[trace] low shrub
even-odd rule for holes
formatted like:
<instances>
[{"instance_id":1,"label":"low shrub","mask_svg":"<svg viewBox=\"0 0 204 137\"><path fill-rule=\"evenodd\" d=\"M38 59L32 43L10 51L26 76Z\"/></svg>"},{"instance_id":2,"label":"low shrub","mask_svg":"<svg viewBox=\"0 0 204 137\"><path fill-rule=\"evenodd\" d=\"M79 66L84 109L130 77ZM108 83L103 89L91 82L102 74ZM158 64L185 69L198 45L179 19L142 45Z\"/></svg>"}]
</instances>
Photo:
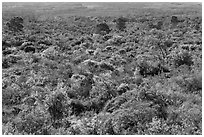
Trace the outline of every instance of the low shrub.
<instances>
[{"instance_id":1,"label":"low shrub","mask_svg":"<svg viewBox=\"0 0 204 137\"><path fill-rule=\"evenodd\" d=\"M189 52L185 51L181 52L174 58L174 64L177 68L178 67L182 65L192 66L194 64L192 56Z\"/></svg>"},{"instance_id":2,"label":"low shrub","mask_svg":"<svg viewBox=\"0 0 204 137\"><path fill-rule=\"evenodd\" d=\"M123 17L119 17L121 18L116 19L115 23L116 21L116 28L119 28L117 29L123 31L126 27L126 23L127 19Z\"/></svg>"},{"instance_id":3,"label":"low shrub","mask_svg":"<svg viewBox=\"0 0 204 137\"><path fill-rule=\"evenodd\" d=\"M23 18L19 17L14 17L7 23L7 27L10 28L8 29L15 32L22 31L24 26L23 25Z\"/></svg>"},{"instance_id":4,"label":"low shrub","mask_svg":"<svg viewBox=\"0 0 204 137\"><path fill-rule=\"evenodd\" d=\"M163 72L170 72L169 69L163 66L159 63L157 63L150 61L149 62L144 60L143 60L139 62L138 65L140 75L144 76L145 77L149 75L152 76L158 75L162 73Z\"/></svg>"},{"instance_id":5,"label":"low shrub","mask_svg":"<svg viewBox=\"0 0 204 137\"><path fill-rule=\"evenodd\" d=\"M156 111L155 109L146 107L148 108L132 109L121 109L114 112L111 117L104 122L103 129L104 134L116 135L133 134L141 134L142 131L146 129L146 124L152 121L153 117L155 117L157 112Z\"/></svg>"},{"instance_id":6,"label":"low shrub","mask_svg":"<svg viewBox=\"0 0 204 137\"><path fill-rule=\"evenodd\" d=\"M50 115L52 120L55 121L63 118L64 116L68 99L66 95L66 93L59 91L54 91L53 93L48 96L47 97L46 101L45 102L47 105L47 111L48 111Z\"/></svg>"},{"instance_id":7,"label":"low shrub","mask_svg":"<svg viewBox=\"0 0 204 137\"><path fill-rule=\"evenodd\" d=\"M200 90L202 90L202 73L197 73L199 74L195 74L191 76L186 77L182 76L184 77L181 76L176 78L175 81L180 87L184 89L184 92L189 93L200 93Z\"/></svg>"},{"instance_id":8,"label":"low shrub","mask_svg":"<svg viewBox=\"0 0 204 137\"><path fill-rule=\"evenodd\" d=\"M107 34L112 30L110 30L108 25L105 23L100 23L96 25L95 30L95 34Z\"/></svg>"}]
</instances>

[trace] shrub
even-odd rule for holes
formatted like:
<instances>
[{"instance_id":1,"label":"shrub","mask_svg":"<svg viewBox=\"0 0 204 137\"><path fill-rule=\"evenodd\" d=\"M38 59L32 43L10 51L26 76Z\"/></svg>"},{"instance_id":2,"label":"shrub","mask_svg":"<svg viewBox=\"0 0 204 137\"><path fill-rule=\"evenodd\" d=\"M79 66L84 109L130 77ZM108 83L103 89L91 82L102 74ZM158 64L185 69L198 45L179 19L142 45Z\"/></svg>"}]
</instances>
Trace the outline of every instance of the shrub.
<instances>
[{"instance_id":1,"label":"shrub","mask_svg":"<svg viewBox=\"0 0 204 137\"><path fill-rule=\"evenodd\" d=\"M202 73L197 73L199 74L195 74L191 76L189 76L185 78L184 75L182 78L181 76L176 78L175 81L180 87L184 89L184 92L189 93L200 93L197 91L202 90Z\"/></svg>"},{"instance_id":2,"label":"shrub","mask_svg":"<svg viewBox=\"0 0 204 137\"><path fill-rule=\"evenodd\" d=\"M174 64L177 68L178 67L182 65L186 65L189 66L193 65L194 62L193 61L192 55L188 52L186 51L182 51L184 52L180 52L174 59Z\"/></svg>"},{"instance_id":3,"label":"shrub","mask_svg":"<svg viewBox=\"0 0 204 137\"><path fill-rule=\"evenodd\" d=\"M104 134L104 126L103 128L104 123L107 119L107 118L111 116L111 114L110 113L106 113L102 112L92 118L93 127L94 127L95 134L100 135L105 135L106 131Z\"/></svg>"},{"instance_id":4,"label":"shrub","mask_svg":"<svg viewBox=\"0 0 204 137\"><path fill-rule=\"evenodd\" d=\"M6 57L3 57L2 63L2 67L4 68L8 68L12 66L12 65L17 63L18 61L22 59L22 57L18 55L15 55L11 54Z\"/></svg>"},{"instance_id":5,"label":"shrub","mask_svg":"<svg viewBox=\"0 0 204 137\"><path fill-rule=\"evenodd\" d=\"M201 109L200 104L196 104L191 100L193 99L189 99L183 103L179 108L172 108L168 110L169 116L167 122L167 123L169 126L173 126L175 125L179 126L180 130L181 131L177 131L173 134L192 134L190 135L196 134L200 134L201 132L202 125L201 118L202 120ZM170 129L173 130L175 129Z\"/></svg>"},{"instance_id":6,"label":"shrub","mask_svg":"<svg viewBox=\"0 0 204 137\"><path fill-rule=\"evenodd\" d=\"M108 25L105 23L100 23L96 25L95 30L95 34L107 34L112 30L110 30Z\"/></svg>"},{"instance_id":7,"label":"shrub","mask_svg":"<svg viewBox=\"0 0 204 137\"><path fill-rule=\"evenodd\" d=\"M94 83L93 79L93 75L92 74L84 75L83 74L81 75L76 74L71 77L72 84L71 91L69 91L69 94L74 97L76 98L80 97L84 97L86 98L90 96L90 92L92 88L92 84Z\"/></svg>"},{"instance_id":8,"label":"shrub","mask_svg":"<svg viewBox=\"0 0 204 137\"><path fill-rule=\"evenodd\" d=\"M9 58L7 58L3 57L2 62L2 68L5 69L10 67L11 65L11 63L9 63Z\"/></svg>"},{"instance_id":9,"label":"shrub","mask_svg":"<svg viewBox=\"0 0 204 137\"><path fill-rule=\"evenodd\" d=\"M117 94L114 88L114 85L110 83L109 84L106 80L107 83L103 82L104 83L101 83L97 81L96 80L96 84L97 85L93 86L93 88L90 95L91 98L89 102L87 103L88 109L92 110L97 113L98 113L102 110L103 110L104 107L108 100L109 100L117 96Z\"/></svg>"},{"instance_id":10,"label":"shrub","mask_svg":"<svg viewBox=\"0 0 204 137\"><path fill-rule=\"evenodd\" d=\"M179 21L177 16L172 16L171 19L171 23L174 23L172 24L177 23L179 22Z\"/></svg>"},{"instance_id":11,"label":"shrub","mask_svg":"<svg viewBox=\"0 0 204 137\"><path fill-rule=\"evenodd\" d=\"M139 96L142 101L146 101L151 102L151 106L157 110L157 116L158 118L162 118L166 120L168 115L166 110L167 106L171 104L171 100L168 99L168 98L161 94L157 93L153 91L149 91L143 90L139 93L140 95Z\"/></svg>"},{"instance_id":12,"label":"shrub","mask_svg":"<svg viewBox=\"0 0 204 137\"><path fill-rule=\"evenodd\" d=\"M54 92L50 94L47 98L46 103L48 107L47 110L49 113L53 121L55 121L59 119L62 119L64 117L65 109L67 107L64 107L68 104L66 104L68 100L67 99L66 93L65 93L61 91L54 91Z\"/></svg>"},{"instance_id":13,"label":"shrub","mask_svg":"<svg viewBox=\"0 0 204 137\"><path fill-rule=\"evenodd\" d=\"M125 97L121 96L117 96L119 97L114 98L109 101L108 102L104 108L104 111L111 113L112 113L120 108L120 106L124 103L128 101Z\"/></svg>"},{"instance_id":14,"label":"shrub","mask_svg":"<svg viewBox=\"0 0 204 137\"><path fill-rule=\"evenodd\" d=\"M76 115L77 116L83 112L86 111L86 107L85 106L80 100L74 99L75 100L71 100L69 104L70 109L71 111L71 115Z\"/></svg>"},{"instance_id":15,"label":"shrub","mask_svg":"<svg viewBox=\"0 0 204 137\"><path fill-rule=\"evenodd\" d=\"M174 43L172 40L168 39L164 41L164 46L168 48L172 47L172 46Z\"/></svg>"},{"instance_id":16,"label":"shrub","mask_svg":"<svg viewBox=\"0 0 204 137\"><path fill-rule=\"evenodd\" d=\"M85 104L87 111L92 111L98 114L98 113L102 111L104 106L108 100L110 98L108 98L104 96L100 95L101 96L97 97L90 99L90 100L85 102Z\"/></svg>"},{"instance_id":17,"label":"shrub","mask_svg":"<svg viewBox=\"0 0 204 137\"><path fill-rule=\"evenodd\" d=\"M20 104L22 99L22 95L19 90L21 89L17 89L10 87L6 88L8 89L3 89L2 92L2 103L5 105L12 105L10 104L15 105Z\"/></svg>"},{"instance_id":18,"label":"shrub","mask_svg":"<svg viewBox=\"0 0 204 137\"><path fill-rule=\"evenodd\" d=\"M114 71L115 69L112 65L104 62L100 62L99 65L101 69L106 70Z\"/></svg>"},{"instance_id":19,"label":"shrub","mask_svg":"<svg viewBox=\"0 0 204 137\"><path fill-rule=\"evenodd\" d=\"M103 134L116 134L114 135L121 134L119 135L126 134L139 134L146 129L146 124L152 121L153 117L157 116L156 115L156 110L152 108L146 107L148 108L132 109L124 109L115 111L109 119L108 118L106 122L104 122L103 129L105 133Z\"/></svg>"},{"instance_id":20,"label":"shrub","mask_svg":"<svg viewBox=\"0 0 204 137\"><path fill-rule=\"evenodd\" d=\"M153 118L152 122L149 123L148 126L147 130L145 132L146 134L151 135L170 135L175 133L171 131L172 126L167 125L167 123L161 119L159 119L155 117L156 118Z\"/></svg>"},{"instance_id":21,"label":"shrub","mask_svg":"<svg viewBox=\"0 0 204 137\"><path fill-rule=\"evenodd\" d=\"M16 52L16 48L12 48L4 50L3 50L2 54L5 56L8 55L17 53Z\"/></svg>"},{"instance_id":22,"label":"shrub","mask_svg":"<svg viewBox=\"0 0 204 137\"><path fill-rule=\"evenodd\" d=\"M44 57L50 60L54 60L58 59L60 55L58 51L56 50L59 49L55 46L52 46L46 49L41 53L43 57Z\"/></svg>"},{"instance_id":23,"label":"shrub","mask_svg":"<svg viewBox=\"0 0 204 137\"><path fill-rule=\"evenodd\" d=\"M23 25L23 18L19 17L13 17L7 24L7 25L9 29L10 30L15 32L22 31L24 26Z\"/></svg>"},{"instance_id":24,"label":"shrub","mask_svg":"<svg viewBox=\"0 0 204 137\"><path fill-rule=\"evenodd\" d=\"M35 47L33 46L28 46L24 48L25 53L26 52L30 52L35 53L36 51Z\"/></svg>"},{"instance_id":25,"label":"shrub","mask_svg":"<svg viewBox=\"0 0 204 137\"><path fill-rule=\"evenodd\" d=\"M36 135L38 134L42 134L42 130L44 125L48 119L48 115L46 113L43 109L39 107L39 109L37 110L31 110L28 114L28 111L24 111L18 115L14 120L13 118L13 123L15 126L18 132L26 134L32 134Z\"/></svg>"},{"instance_id":26,"label":"shrub","mask_svg":"<svg viewBox=\"0 0 204 137\"><path fill-rule=\"evenodd\" d=\"M138 62L138 66L140 75L144 76L145 77L149 75L153 76L156 75L157 75L163 72L170 72L169 69L161 65L161 63L157 63L150 61L149 62L145 60L141 60L143 61Z\"/></svg>"},{"instance_id":27,"label":"shrub","mask_svg":"<svg viewBox=\"0 0 204 137\"><path fill-rule=\"evenodd\" d=\"M9 122L5 124L2 123L2 135L10 135L14 134L17 135L17 133L13 131L15 131L14 127L13 129L13 124L10 122Z\"/></svg>"},{"instance_id":28,"label":"shrub","mask_svg":"<svg viewBox=\"0 0 204 137\"><path fill-rule=\"evenodd\" d=\"M119 87L118 87L116 92L120 95L128 91L129 89L130 91L129 85L127 84L122 83Z\"/></svg>"},{"instance_id":29,"label":"shrub","mask_svg":"<svg viewBox=\"0 0 204 137\"><path fill-rule=\"evenodd\" d=\"M29 46L33 46L35 44L32 42L23 42L20 46L20 50L24 50L25 48Z\"/></svg>"},{"instance_id":30,"label":"shrub","mask_svg":"<svg viewBox=\"0 0 204 137\"><path fill-rule=\"evenodd\" d=\"M11 46L10 42L3 40L2 41L2 50L6 50L4 49L11 47L12 45Z\"/></svg>"},{"instance_id":31,"label":"shrub","mask_svg":"<svg viewBox=\"0 0 204 137\"><path fill-rule=\"evenodd\" d=\"M84 61L81 63L83 69L88 71L92 73L98 72L99 70L99 62L92 60L89 59Z\"/></svg>"},{"instance_id":32,"label":"shrub","mask_svg":"<svg viewBox=\"0 0 204 137\"><path fill-rule=\"evenodd\" d=\"M73 64L69 62L65 62L67 61L63 62L61 62L63 63L59 65L59 67L58 72L62 79L67 80L72 77L73 73L74 75L73 68L74 70L73 65Z\"/></svg>"},{"instance_id":33,"label":"shrub","mask_svg":"<svg viewBox=\"0 0 204 137\"><path fill-rule=\"evenodd\" d=\"M121 17L117 19L116 20L116 26L119 30L123 31L126 27L126 21L128 20L122 17Z\"/></svg>"},{"instance_id":34,"label":"shrub","mask_svg":"<svg viewBox=\"0 0 204 137\"><path fill-rule=\"evenodd\" d=\"M151 29L155 28L159 30L159 28L160 30L163 24L163 23L164 22L160 21L155 24L152 23L152 21L149 25L149 26Z\"/></svg>"}]
</instances>

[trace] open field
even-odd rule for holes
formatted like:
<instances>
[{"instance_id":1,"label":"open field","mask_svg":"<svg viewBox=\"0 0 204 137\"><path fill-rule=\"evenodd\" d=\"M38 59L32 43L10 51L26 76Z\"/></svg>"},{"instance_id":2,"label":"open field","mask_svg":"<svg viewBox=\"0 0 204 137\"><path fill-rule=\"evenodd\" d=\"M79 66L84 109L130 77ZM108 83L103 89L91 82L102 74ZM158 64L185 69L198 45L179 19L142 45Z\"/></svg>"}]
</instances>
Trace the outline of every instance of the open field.
<instances>
[{"instance_id":1,"label":"open field","mask_svg":"<svg viewBox=\"0 0 204 137\"><path fill-rule=\"evenodd\" d=\"M7 135L105 135L202 135L202 3L103 3L38 3L31 2L27 3L2 3L2 124L2 134Z\"/></svg>"}]
</instances>

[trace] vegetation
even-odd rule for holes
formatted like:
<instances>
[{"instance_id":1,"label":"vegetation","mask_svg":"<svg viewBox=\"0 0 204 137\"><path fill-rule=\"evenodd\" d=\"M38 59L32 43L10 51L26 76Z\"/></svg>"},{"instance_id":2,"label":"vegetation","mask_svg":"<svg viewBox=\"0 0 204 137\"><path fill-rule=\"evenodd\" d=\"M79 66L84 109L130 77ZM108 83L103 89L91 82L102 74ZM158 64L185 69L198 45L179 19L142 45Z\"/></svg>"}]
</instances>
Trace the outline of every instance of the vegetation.
<instances>
[{"instance_id":1,"label":"vegetation","mask_svg":"<svg viewBox=\"0 0 204 137\"><path fill-rule=\"evenodd\" d=\"M90 9L90 5L84 4L70 3L74 9L68 10L69 14L72 10L76 15L66 15L68 6L65 2L65 6L43 13L30 11L25 13L21 12L14 7L9 10L3 7L2 32L2 134L7 135L202 135L202 26L201 7L198 8L195 4L190 5L182 3L157 3L156 7L161 6L161 9L155 8L153 3L149 6L141 2L137 8L147 6L136 12L130 6L117 4L120 7L130 7L128 11L120 9L128 14L115 15L110 8L112 3L106 8L111 11L106 11L99 8L100 15L97 15L97 7ZM46 7L46 3L42 6L36 6L33 3L33 8L37 8ZM86 10L91 16L82 15ZM110 12L112 16L108 16L106 12ZM170 9L172 4L175 10ZM10 5L5 3L5 7Z\"/></svg>"}]
</instances>

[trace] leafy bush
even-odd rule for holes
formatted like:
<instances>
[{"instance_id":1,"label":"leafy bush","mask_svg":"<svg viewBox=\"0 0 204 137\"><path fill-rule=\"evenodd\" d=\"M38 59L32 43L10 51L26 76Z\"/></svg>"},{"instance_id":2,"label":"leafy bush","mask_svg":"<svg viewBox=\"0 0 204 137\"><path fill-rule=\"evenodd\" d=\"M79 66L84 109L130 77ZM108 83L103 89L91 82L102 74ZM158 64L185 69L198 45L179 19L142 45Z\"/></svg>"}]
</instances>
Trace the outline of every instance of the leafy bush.
<instances>
[{"instance_id":1,"label":"leafy bush","mask_svg":"<svg viewBox=\"0 0 204 137\"><path fill-rule=\"evenodd\" d=\"M163 22L161 21L157 22L156 24L150 23L149 26L151 29L155 28L159 30L159 28L160 30L163 24Z\"/></svg>"},{"instance_id":2,"label":"leafy bush","mask_svg":"<svg viewBox=\"0 0 204 137\"><path fill-rule=\"evenodd\" d=\"M45 50L41 53L43 57L44 57L50 60L55 60L59 58L59 52L57 51L57 47L51 46L53 47L50 47Z\"/></svg>"},{"instance_id":3,"label":"leafy bush","mask_svg":"<svg viewBox=\"0 0 204 137\"><path fill-rule=\"evenodd\" d=\"M8 55L9 56L3 58L2 63L2 67L4 68L8 68L12 66L12 65L17 63L18 61L22 59L22 57L18 55L15 55L12 54Z\"/></svg>"},{"instance_id":4,"label":"leafy bush","mask_svg":"<svg viewBox=\"0 0 204 137\"><path fill-rule=\"evenodd\" d=\"M13 104L13 105L21 103L22 98L22 94L19 90L21 89L13 89L10 87L11 88L7 87L9 88L2 90L2 100L4 105L6 105Z\"/></svg>"},{"instance_id":5,"label":"leafy bush","mask_svg":"<svg viewBox=\"0 0 204 137\"><path fill-rule=\"evenodd\" d=\"M147 123L151 122L153 117L155 117L157 111L152 108L150 108L146 107L148 108L134 109L128 109L118 110L114 112L110 118L106 120L103 127L104 129L103 134L124 134L140 134L140 132L144 130Z\"/></svg>"},{"instance_id":6,"label":"leafy bush","mask_svg":"<svg viewBox=\"0 0 204 137\"><path fill-rule=\"evenodd\" d=\"M186 51L182 51L184 52L180 52L174 59L174 63L176 67L178 67L182 65L188 65L189 66L193 65L194 62L193 61L192 55L188 52Z\"/></svg>"},{"instance_id":7,"label":"leafy bush","mask_svg":"<svg viewBox=\"0 0 204 137\"><path fill-rule=\"evenodd\" d=\"M15 32L22 31L24 26L23 25L23 18L19 17L13 17L7 24L7 25L9 29L10 30Z\"/></svg>"},{"instance_id":8,"label":"leafy bush","mask_svg":"<svg viewBox=\"0 0 204 137\"><path fill-rule=\"evenodd\" d=\"M107 102L106 106L104 107L104 111L111 113L115 111L120 108L120 106L124 103L128 101L125 97L121 96L117 96L119 97L114 98Z\"/></svg>"},{"instance_id":9,"label":"leafy bush","mask_svg":"<svg viewBox=\"0 0 204 137\"><path fill-rule=\"evenodd\" d=\"M177 16L172 16L171 19L171 23L178 23L179 21Z\"/></svg>"},{"instance_id":10,"label":"leafy bush","mask_svg":"<svg viewBox=\"0 0 204 137\"><path fill-rule=\"evenodd\" d=\"M100 23L96 25L95 30L95 34L106 34L110 32L112 30L110 30L108 25L105 23Z\"/></svg>"},{"instance_id":11,"label":"leafy bush","mask_svg":"<svg viewBox=\"0 0 204 137\"><path fill-rule=\"evenodd\" d=\"M47 97L46 104L48 105L48 109L47 110L50 114L53 121L55 121L59 119L62 119L64 117L65 109L67 107L65 107L67 103L66 102L68 101L65 93L63 92L59 92L55 91L54 93Z\"/></svg>"},{"instance_id":12,"label":"leafy bush","mask_svg":"<svg viewBox=\"0 0 204 137\"><path fill-rule=\"evenodd\" d=\"M198 104L193 103L192 99L189 100L183 103L183 105L179 108L172 108L169 112L169 117L167 123L169 125L173 126L177 125L180 129L180 131L178 130L173 134L199 134L199 133L201 130L201 121L202 117L199 113L201 112L201 106L200 108ZM172 128L171 130L173 130Z\"/></svg>"},{"instance_id":13,"label":"leafy bush","mask_svg":"<svg viewBox=\"0 0 204 137\"><path fill-rule=\"evenodd\" d=\"M117 28L122 31L126 28L126 21L128 20L122 17L121 17L117 19L116 20L116 28Z\"/></svg>"},{"instance_id":14,"label":"leafy bush","mask_svg":"<svg viewBox=\"0 0 204 137\"><path fill-rule=\"evenodd\" d=\"M145 77L149 75L153 76L156 75L157 75L163 72L169 72L169 69L161 65L161 63L157 63L150 61L143 60L139 62L138 63L139 73L143 76Z\"/></svg>"},{"instance_id":15,"label":"leafy bush","mask_svg":"<svg viewBox=\"0 0 204 137\"><path fill-rule=\"evenodd\" d=\"M15 128L19 133L30 134L43 134L43 126L46 126L43 124L47 123L49 117L45 110L41 107L39 106L37 107L32 109L28 108L23 108L25 109L21 112L19 114L14 120L13 118L13 123Z\"/></svg>"},{"instance_id":16,"label":"leafy bush","mask_svg":"<svg viewBox=\"0 0 204 137\"><path fill-rule=\"evenodd\" d=\"M195 74L192 76L184 78L186 77L179 77L176 79L176 83L181 87L183 88L185 92L190 93L200 93L199 90L202 90L202 74L201 73Z\"/></svg>"},{"instance_id":17,"label":"leafy bush","mask_svg":"<svg viewBox=\"0 0 204 137\"><path fill-rule=\"evenodd\" d=\"M72 83L71 86L71 90L67 91L70 93L67 93L71 96L70 97L72 96L76 98L80 97L84 97L86 98L90 96L90 92L92 88L92 84L94 83L93 78L93 74L81 75L77 74L79 75L74 74L71 78Z\"/></svg>"}]
</instances>

